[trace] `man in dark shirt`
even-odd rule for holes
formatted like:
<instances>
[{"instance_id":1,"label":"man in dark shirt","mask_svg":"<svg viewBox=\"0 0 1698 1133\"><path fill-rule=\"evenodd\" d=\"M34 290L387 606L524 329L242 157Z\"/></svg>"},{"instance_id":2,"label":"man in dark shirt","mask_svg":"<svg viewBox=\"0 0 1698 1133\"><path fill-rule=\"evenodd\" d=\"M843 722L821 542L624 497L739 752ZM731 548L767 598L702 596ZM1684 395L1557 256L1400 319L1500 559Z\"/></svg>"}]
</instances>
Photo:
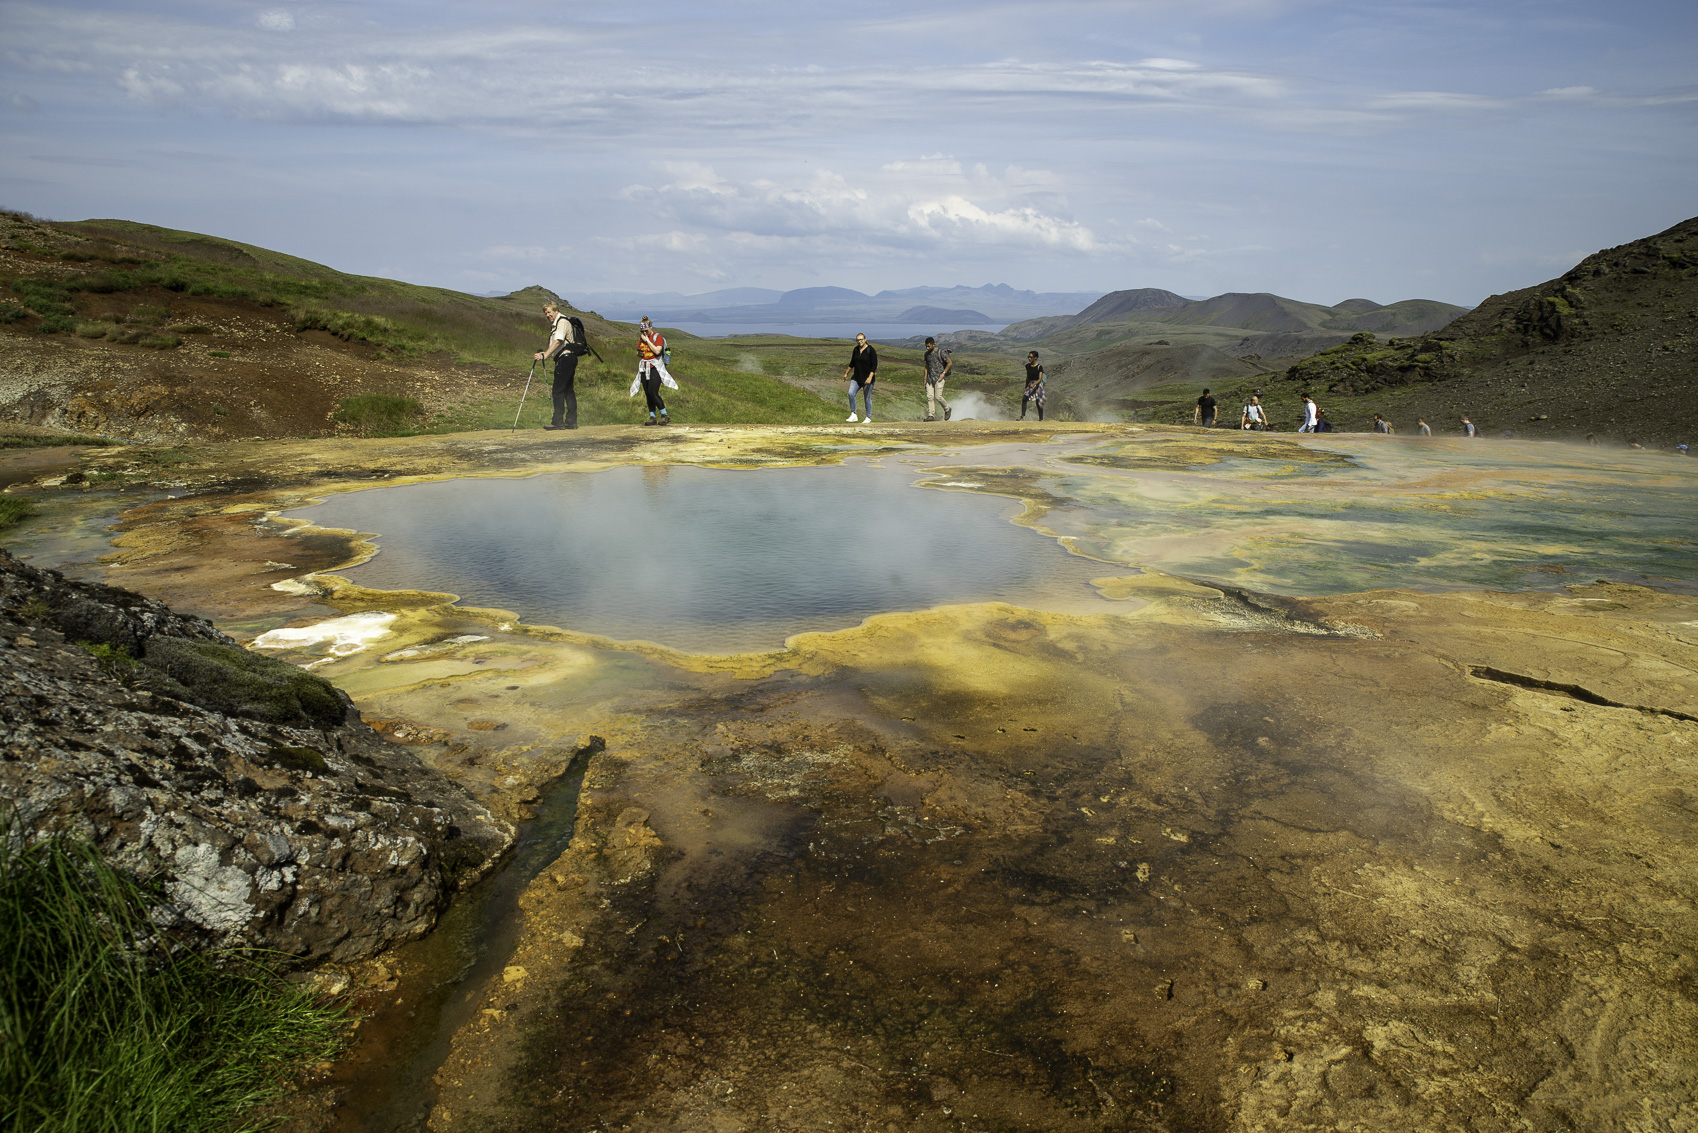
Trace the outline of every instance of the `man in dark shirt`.
<instances>
[{"instance_id":1,"label":"man in dark shirt","mask_svg":"<svg viewBox=\"0 0 1698 1133\"><path fill-rule=\"evenodd\" d=\"M871 396L877 375L878 359L876 350L868 341L864 333L857 333L855 346L845 370L845 376L849 383L848 396L850 413L846 421L852 423L857 421L855 401L857 390L862 393L865 422L871 422Z\"/></svg>"},{"instance_id":2,"label":"man in dark shirt","mask_svg":"<svg viewBox=\"0 0 1698 1133\"><path fill-rule=\"evenodd\" d=\"M1198 399L1194 415L1194 423L1206 427L1213 427L1216 419L1217 402L1210 394L1210 390L1206 388Z\"/></svg>"},{"instance_id":3,"label":"man in dark shirt","mask_svg":"<svg viewBox=\"0 0 1698 1133\"><path fill-rule=\"evenodd\" d=\"M1035 351L1030 351L1026 363L1026 382L1023 393L1020 419L1024 419L1029 404L1036 404L1038 421L1044 420L1044 407L1045 397L1044 384L1045 372L1039 361L1039 354Z\"/></svg>"}]
</instances>

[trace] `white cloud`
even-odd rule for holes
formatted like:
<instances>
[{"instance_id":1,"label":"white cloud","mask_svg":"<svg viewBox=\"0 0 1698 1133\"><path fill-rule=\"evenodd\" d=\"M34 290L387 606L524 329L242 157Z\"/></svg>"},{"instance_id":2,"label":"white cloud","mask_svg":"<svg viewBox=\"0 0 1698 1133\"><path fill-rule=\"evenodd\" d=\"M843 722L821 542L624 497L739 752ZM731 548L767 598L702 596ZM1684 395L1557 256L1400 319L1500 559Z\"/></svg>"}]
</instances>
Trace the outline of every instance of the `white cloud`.
<instances>
[{"instance_id":1,"label":"white cloud","mask_svg":"<svg viewBox=\"0 0 1698 1133\"><path fill-rule=\"evenodd\" d=\"M1079 224L1044 215L1030 208L1011 208L992 212L956 194L939 200L917 202L909 207L907 216L925 230L946 239L996 243L1029 243L1057 249L1085 252L1095 251L1100 246L1090 230Z\"/></svg>"},{"instance_id":2,"label":"white cloud","mask_svg":"<svg viewBox=\"0 0 1698 1133\"><path fill-rule=\"evenodd\" d=\"M1153 284L1190 292L1264 288L1299 294L1294 273L1325 272L1323 292L1393 294L1381 278L1435 262L1470 276L1451 295L1517 286L1531 253L1490 271L1474 270L1482 234L1527 228L1563 233L1553 245L1615 244L1687 214L1692 180L1690 28L1601 7L1573 26L1551 16L1532 34L1518 19L1458 0L1389 9L1366 0L1057 0L1040 11L1001 0L946 0L930 7L730 4L538 12L513 0L217 4L194 0L0 0L0 101L13 153L135 155L139 173L9 189L21 207L200 226L366 271L411 256L411 277L462 269L606 273L609 284L706 277L778 286L809 282L881 286L967 277L1065 289ZM192 168L175 151L229 155ZM1576 199L1612 201L1577 219ZM571 239L571 254L531 244Z\"/></svg>"},{"instance_id":3,"label":"white cloud","mask_svg":"<svg viewBox=\"0 0 1698 1133\"><path fill-rule=\"evenodd\" d=\"M815 60L782 31L757 58L726 60L732 41L714 38L715 16L692 21L691 35L656 42L646 23L570 20L527 24L501 12L472 26L421 19L384 26L353 18L358 9L326 9L306 32L295 14L281 6L260 10L248 29L125 10L100 12L4 0L13 65L41 72L111 74L128 97L148 107L220 111L255 119L397 121L529 131L570 130L576 140L626 138L637 121L670 137L687 139L813 137L863 128L870 118L890 127L905 123L970 122L987 112L1051 115L1054 121L1127 110L1216 115L1229 124L1249 120L1285 130L1350 133L1398 128L1420 117L1609 97L1589 87L1559 87L1520 99L1446 90L1351 90L1329 75L1315 77L1160 55L1131 60L1050 58L1047 53L991 60L940 53L923 61ZM960 172L942 155L907 159L904 169L942 162L944 173ZM1675 91L1647 97L1682 102L1690 92Z\"/></svg>"},{"instance_id":4,"label":"white cloud","mask_svg":"<svg viewBox=\"0 0 1698 1133\"><path fill-rule=\"evenodd\" d=\"M703 163L675 163L662 168L671 179L657 186L628 186L621 195L685 226L663 237L640 237L638 243L680 251L701 249L703 243L682 238L689 232L702 239L717 235L742 245L831 244L847 241L903 248L973 245L1034 246L1065 252L1090 253L1107 250L1108 244L1082 224L1009 199L1008 184L978 168L967 174L951 156L935 155L927 158L889 162L864 182L825 169L796 184L782 184L762 177L737 182Z\"/></svg>"}]
</instances>

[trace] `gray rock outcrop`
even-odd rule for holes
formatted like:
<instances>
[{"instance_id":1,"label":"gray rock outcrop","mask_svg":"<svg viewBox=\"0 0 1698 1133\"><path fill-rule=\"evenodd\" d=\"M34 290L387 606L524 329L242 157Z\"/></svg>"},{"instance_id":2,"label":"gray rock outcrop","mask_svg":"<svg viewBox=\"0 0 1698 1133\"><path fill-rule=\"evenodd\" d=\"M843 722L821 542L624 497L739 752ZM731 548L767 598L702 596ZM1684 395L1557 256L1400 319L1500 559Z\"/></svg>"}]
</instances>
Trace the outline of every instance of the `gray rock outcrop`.
<instances>
[{"instance_id":1,"label":"gray rock outcrop","mask_svg":"<svg viewBox=\"0 0 1698 1133\"><path fill-rule=\"evenodd\" d=\"M300 668L249 652L208 623L127 591L64 579L58 572L32 568L0 549L0 800L17 832L29 837L68 833L95 844L113 864L160 887L159 922L216 946L271 948L305 961L358 959L428 931L453 891L484 873L510 845L513 832L462 790L371 730L339 689Z\"/></svg>"}]
</instances>

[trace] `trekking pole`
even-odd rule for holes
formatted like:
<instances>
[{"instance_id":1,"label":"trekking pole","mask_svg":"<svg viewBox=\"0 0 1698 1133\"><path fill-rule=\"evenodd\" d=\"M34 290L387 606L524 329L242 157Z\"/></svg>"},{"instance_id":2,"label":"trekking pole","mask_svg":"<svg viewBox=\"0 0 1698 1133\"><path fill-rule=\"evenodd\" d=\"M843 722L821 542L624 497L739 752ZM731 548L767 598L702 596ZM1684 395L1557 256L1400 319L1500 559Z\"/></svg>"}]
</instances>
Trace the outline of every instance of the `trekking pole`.
<instances>
[{"instance_id":1,"label":"trekking pole","mask_svg":"<svg viewBox=\"0 0 1698 1133\"><path fill-rule=\"evenodd\" d=\"M532 365L530 371L527 375L527 380L518 411L515 416L513 427L511 431L516 431L517 426L523 407L525 399L528 395L528 390L537 362L533 359Z\"/></svg>"}]
</instances>

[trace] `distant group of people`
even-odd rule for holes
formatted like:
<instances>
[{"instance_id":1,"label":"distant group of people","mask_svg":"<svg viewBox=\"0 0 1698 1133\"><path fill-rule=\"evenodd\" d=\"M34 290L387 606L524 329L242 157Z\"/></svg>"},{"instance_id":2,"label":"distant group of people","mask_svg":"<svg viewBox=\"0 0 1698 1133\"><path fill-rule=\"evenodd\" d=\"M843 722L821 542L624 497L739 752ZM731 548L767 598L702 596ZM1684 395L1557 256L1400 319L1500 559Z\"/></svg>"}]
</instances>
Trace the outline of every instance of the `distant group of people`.
<instances>
[{"instance_id":1,"label":"distant group of people","mask_svg":"<svg viewBox=\"0 0 1698 1133\"><path fill-rule=\"evenodd\" d=\"M1273 428L1271 418L1258 393L1252 394L1241 407L1237 416L1237 427L1244 431L1267 431ZM1308 393L1301 395L1302 420L1296 431L1300 433L1322 433L1336 431L1335 427L1326 417L1325 412ZM1193 414L1193 423L1205 427L1223 427L1218 401L1206 387L1197 399ZM1396 434L1396 427L1379 413L1374 413L1372 430L1381 434ZM1480 433L1476 425L1465 415L1458 420L1464 437L1478 437ZM1423 419L1417 418L1416 434L1423 437L1432 436L1432 427Z\"/></svg>"}]
</instances>

